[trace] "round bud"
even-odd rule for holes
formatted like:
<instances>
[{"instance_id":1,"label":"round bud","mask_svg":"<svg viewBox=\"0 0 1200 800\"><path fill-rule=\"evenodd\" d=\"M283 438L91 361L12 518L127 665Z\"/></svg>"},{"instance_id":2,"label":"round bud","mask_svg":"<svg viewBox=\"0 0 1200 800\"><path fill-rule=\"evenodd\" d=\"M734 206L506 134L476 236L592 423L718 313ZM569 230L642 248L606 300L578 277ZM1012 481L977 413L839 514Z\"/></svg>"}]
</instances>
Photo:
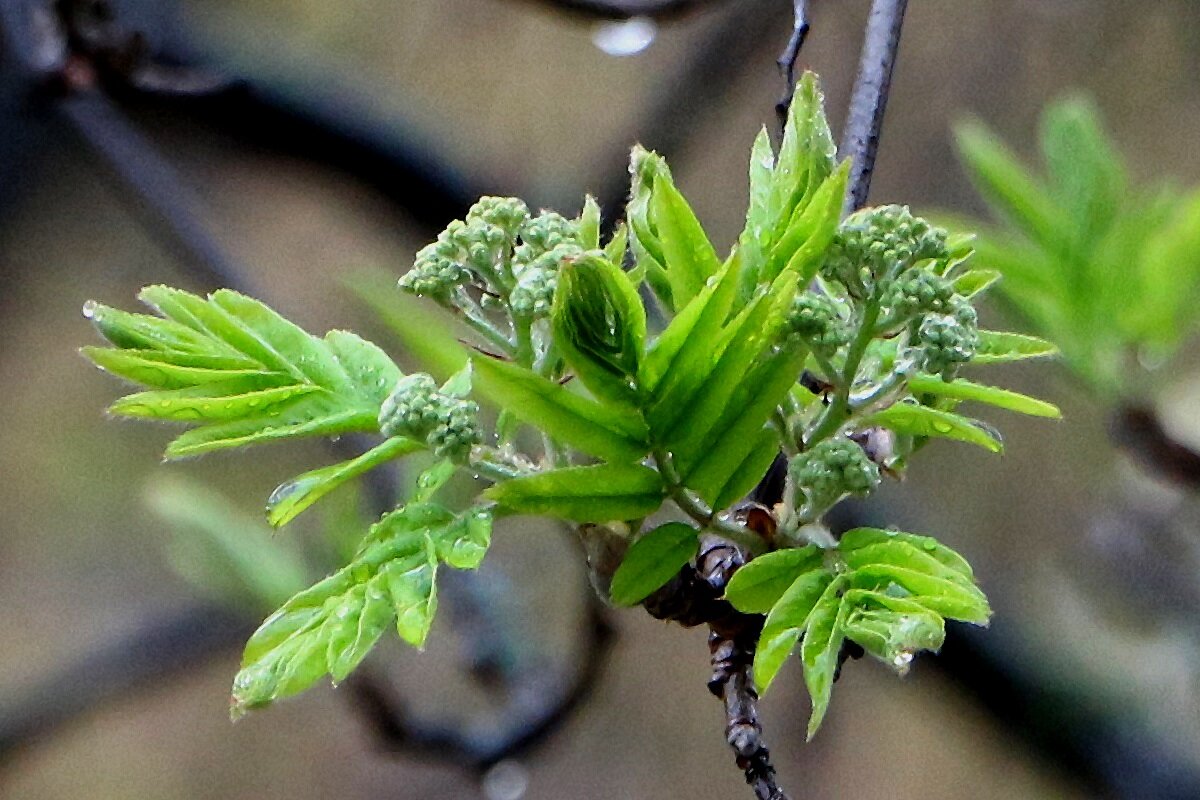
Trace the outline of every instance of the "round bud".
<instances>
[{"instance_id":1,"label":"round bud","mask_svg":"<svg viewBox=\"0 0 1200 800\"><path fill-rule=\"evenodd\" d=\"M881 481L879 467L871 460L859 444L846 437L839 436L819 442L811 449L793 458L789 465L789 471L799 490L806 496L809 513L820 513L847 495L865 496L875 489Z\"/></svg>"},{"instance_id":2,"label":"round bud","mask_svg":"<svg viewBox=\"0 0 1200 800\"><path fill-rule=\"evenodd\" d=\"M784 324L784 333L789 337L803 341L816 351L831 352L848 343L852 335L852 331L838 304L827 296L813 292L803 292L796 295L788 311Z\"/></svg>"}]
</instances>

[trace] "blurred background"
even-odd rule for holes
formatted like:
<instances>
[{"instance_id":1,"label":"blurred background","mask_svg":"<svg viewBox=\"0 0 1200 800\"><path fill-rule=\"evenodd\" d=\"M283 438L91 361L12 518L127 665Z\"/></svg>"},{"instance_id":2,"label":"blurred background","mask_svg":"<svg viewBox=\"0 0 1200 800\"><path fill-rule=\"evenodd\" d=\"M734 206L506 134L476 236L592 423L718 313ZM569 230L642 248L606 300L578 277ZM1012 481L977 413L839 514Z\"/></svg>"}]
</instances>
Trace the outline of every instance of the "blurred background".
<instances>
[{"instance_id":1,"label":"blurred background","mask_svg":"<svg viewBox=\"0 0 1200 800\"><path fill-rule=\"evenodd\" d=\"M99 104L58 96L22 70L12 22L41 4L7 1L0 115L0 510L0 798L142 798L722 798L750 796L724 742L722 710L704 689L710 666L703 632L664 625L639 612L616 613L611 653L580 652L585 580L569 539L516 521L499 530L484 576L514 660L532 669L569 675L579 659L604 659L589 693L550 737L486 770L382 741L348 688L320 688L230 726L226 703L242 640L265 610L179 573L188 546L154 507L184 482L224 493L254 533L263 500L281 480L334 458L319 442L160 465L165 430L105 421L102 411L119 387L75 353L96 338L78 311L87 298L128 308L140 286L160 282L208 291L221 280L197 267L197 253L311 331L353 327L411 362L346 282L356 276L403 273L417 250L481 193L515 195L574 216L589 191L618 217L630 144L660 149L721 250L743 224L748 146L783 88L774 63L792 28L788 0L709 0L685 15L618 25L537 0L154 0L115 3L121 24L144 32L153 52L244 80L245 87L200 97L156 97L109 86ZM869 661L847 664L820 736L804 745L807 704L799 669L789 665L764 707L766 735L784 784L801 798L1200 798L1200 503L1197 494L1151 478L1112 447L1105 409L1055 364L1007 369L997 382L1060 403L1065 422L1004 418L1005 457L942 442L860 514L942 538L970 558L998 613L989 632L953 630L942 657L923 657L903 681ZM871 200L982 214L952 150L952 122L975 114L1031 159L1042 106L1071 89L1093 94L1136 180L1169 177L1184 185L1200 183L1200 5L1188 0L915 0L909 7ZM437 619L427 654L383 646L374 658L390 692L424 717L467 729L496 705L459 667L467 634L451 608ZM821 74L835 131L844 115L869 3L813 0L813 28L800 62ZM1178 440L1200 447L1200 356L1186 348L1162 385L1146 385L1144 397ZM337 521L314 519L270 542L285 550Z\"/></svg>"}]
</instances>

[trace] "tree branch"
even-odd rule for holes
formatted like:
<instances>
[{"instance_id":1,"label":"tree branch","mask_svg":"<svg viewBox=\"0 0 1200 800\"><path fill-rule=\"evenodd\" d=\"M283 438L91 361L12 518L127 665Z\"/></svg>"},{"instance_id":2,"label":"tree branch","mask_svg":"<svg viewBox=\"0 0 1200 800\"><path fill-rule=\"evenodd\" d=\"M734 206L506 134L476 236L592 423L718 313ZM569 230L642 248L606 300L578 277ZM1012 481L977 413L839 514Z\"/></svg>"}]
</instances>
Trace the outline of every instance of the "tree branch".
<instances>
[{"instance_id":1,"label":"tree branch","mask_svg":"<svg viewBox=\"0 0 1200 800\"><path fill-rule=\"evenodd\" d=\"M810 29L808 13L808 0L793 0L793 26L791 35L777 62L785 81L785 91L775 106L781 135L785 128L788 114L796 86L795 68L799 55Z\"/></svg>"},{"instance_id":2,"label":"tree branch","mask_svg":"<svg viewBox=\"0 0 1200 800\"><path fill-rule=\"evenodd\" d=\"M1157 475L1189 489L1200 489L1200 453L1174 439L1151 409L1135 406L1122 406L1115 411L1110 423L1110 435L1114 443L1144 468Z\"/></svg>"},{"instance_id":3,"label":"tree branch","mask_svg":"<svg viewBox=\"0 0 1200 800\"><path fill-rule=\"evenodd\" d=\"M854 88L839 153L840 157L853 159L843 215L847 215L863 207L867 200L896 59L907 0L873 0Z\"/></svg>"},{"instance_id":4,"label":"tree branch","mask_svg":"<svg viewBox=\"0 0 1200 800\"><path fill-rule=\"evenodd\" d=\"M725 708L727 741L735 754L737 766L744 771L747 784L751 786L758 800L788 800L788 795L777 785L775 770L770 761L769 751L763 740L757 707L758 696L754 687L751 669L755 650L755 643L761 630L761 618L756 618L757 624L747 625L737 636L729 637L714 630L710 632L709 645L712 658L713 674L708 685L711 692L723 702Z\"/></svg>"}]
</instances>

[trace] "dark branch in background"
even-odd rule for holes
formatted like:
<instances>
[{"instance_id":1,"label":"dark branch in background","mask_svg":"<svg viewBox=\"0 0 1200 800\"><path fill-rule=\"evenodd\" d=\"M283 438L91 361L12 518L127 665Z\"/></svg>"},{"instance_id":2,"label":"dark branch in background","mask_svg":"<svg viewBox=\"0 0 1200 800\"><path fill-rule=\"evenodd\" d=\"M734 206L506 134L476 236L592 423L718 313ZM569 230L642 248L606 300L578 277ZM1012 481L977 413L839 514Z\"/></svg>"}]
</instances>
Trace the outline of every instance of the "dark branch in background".
<instances>
[{"instance_id":1,"label":"dark branch in background","mask_svg":"<svg viewBox=\"0 0 1200 800\"><path fill-rule=\"evenodd\" d=\"M1123 406L1115 411L1110 424L1110 435L1115 445L1141 466L1153 474L1187 488L1194 490L1200 489L1200 453L1175 439L1166 428L1153 410L1135 406Z\"/></svg>"},{"instance_id":2,"label":"dark branch in background","mask_svg":"<svg viewBox=\"0 0 1200 800\"><path fill-rule=\"evenodd\" d=\"M100 157L124 190L119 196L132 200L137 214L149 223L147 227L201 285L211 288L222 287L251 291L247 271L233 260L199 220L200 203L184 181L157 151L117 110L108 98L94 90L88 90L62 98L55 103L55 109L96 155Z\"/></svg>"},{"instance_id":3,"label":"dark branch in background","mask_svg":"<svg viewBox=\"0 0 1200 800\"><path fill-rule=\"evenodd\" d=\"M637 17L647 17L660 20L680 16L696 10L715 0L535 0L559 11L578 14L594 18L616 20L622 20Z\"/></svg>"},{"instance_id":4,"label":"dark branch in background","mask_svg":"<svg viewBox=\"0 0 1200 800\"><path fill-rule=\"evenodd\" d=\"M199 606L141 624L132 634L106 641L71 665L46 679L16 700L0 705L0 761L10 758L75 719L185 673L217 655L229 652L242 645L256 627L247 619L216 606Z\"/></svg>"},{"instance_id":5,"label":"dark branch in background","mask_svg":"<svg viewBox=\"0 0 1200 800\"><path fill-rule=\"evenodd\" d=\"M808 13L808 0L793 0L793 26L791 35L777 62L785 81L784 91L776 106L776 111L780 133L782 133L785 127L788 113L796 87L795 72L797 60L810 29Z\"/></svg>"},{"instance_id":6,"label":"dark branch in background","mask_svg":"<svg viewBox=\"0 0 1200 800\"><path fill-rule=\"evenodd\" d=\"M852 158L852 164L843 216L862 208L867 200L896 59L907 0L873 0L867 25L861 57L839 152L841 158Z\"/></svg>"},{"instance_id":7,"label":"dark branch in background","mask_svg":"<svg viewBox=\"0 0 1200 800\"><path fill-rule=\"evenodd\" d=\"M575 675L568 680L548 682L540 671L527 672L519 676L513 687L515 699L502 710L500 723L491 728L446 726L435 720L418 719L408 713L382 680L368 670L357 671L347 683L357 708L369 725L383 749L396 754L425 756L481 772L501 761L521 756L557 732L591 694L607 666L614 631L608 619L607 609L593 597L589 602L583 626Z\"/></svg>"}]
</instances>

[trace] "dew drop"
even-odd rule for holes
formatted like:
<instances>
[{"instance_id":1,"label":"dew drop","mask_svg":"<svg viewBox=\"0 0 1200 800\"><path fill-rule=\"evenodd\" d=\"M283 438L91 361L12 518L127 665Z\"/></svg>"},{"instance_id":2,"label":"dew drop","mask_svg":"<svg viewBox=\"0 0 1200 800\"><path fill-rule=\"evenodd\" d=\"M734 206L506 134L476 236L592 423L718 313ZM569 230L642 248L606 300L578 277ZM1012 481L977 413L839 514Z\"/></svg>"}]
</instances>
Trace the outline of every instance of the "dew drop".
<instances>
[{"instance_id":1,"label":"dew drop","mask_svg":"<svg viewBox=\"0 0 1200 800\"><path fill-rule=\"evenodd\" d=\"M513 760L505 760L499 762L489 769L483 778L482 785L483 794L489 800L520 800L525 796L528 786L528 773L524 766Z\"/></svg>"},{"instance_id":2,"label":"dew drop","mask_svg":"<svg viewBox=\"0 0 1200 800\"><path fill-rule=\"evenodd\" d=\"M616 57L626 57L640 54L653 43L657 35L657 25L652 19L645 17L633 17L626 20L604 22L597 25L593 33L593 42L596 47L608 55Z\"/></svg>"},{"instance_id":3,"label":"dew drop","mask_svg":"<svg viewBox=\"0 0 1200 800\"><path fill-rule=\"evenodd\" d=\"M90 320L95 318L99 309L99 305L93 300L87 300L82 307L82 313L85 318Z\"/></svg>"},{"instance_id":4,"label":"dew drop","mask_svg":"<svg viewBox=\"0 0 1200 800\"><path fill-rule=\"evenodd\" d=\"M913 660L914 657L912 652L908 651L900 651L893 659L893 664L896 669L903 672L907 669Z\"/></svg>"},{"instance_id":5,"label":"dew drop","mask_svg":"<svg viewBox=\"0 0 1200 800\"><path fill-rule=\"evenodd\" d=\"M933 429L937 432L943 434L948 434L952 432L954 428L951 424L943 421L936 421L932 423Z\"/></svg>"}]
</instances>

